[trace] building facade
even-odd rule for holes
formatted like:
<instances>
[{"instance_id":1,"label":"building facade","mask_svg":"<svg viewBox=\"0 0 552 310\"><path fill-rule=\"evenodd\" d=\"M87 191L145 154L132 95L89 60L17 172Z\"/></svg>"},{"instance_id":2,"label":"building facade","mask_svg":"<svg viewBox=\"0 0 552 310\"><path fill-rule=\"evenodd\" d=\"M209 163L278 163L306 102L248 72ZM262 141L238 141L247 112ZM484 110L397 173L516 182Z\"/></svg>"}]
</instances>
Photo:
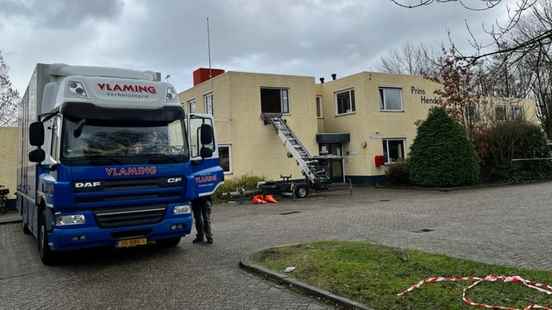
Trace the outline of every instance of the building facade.
<instances>
[{"instance_id":1,"label":"building facade","mask_svg":"<svg viewBox=\"0 0 552 310\"><path fill-rule=\"evenodd\" d=\"M0 147L0 185L8 187L9 191L8 199L15 199L17 171L17 155L19 136L18 128L14 127L0 127L0 140L2 143L2 147Z\"/></svg>"},{"instance_id":2,"label":"building facade","mask_svg":"<svg viewBox=\"0 0 552 310\"><path fill-rule=\"evenodd\" d=\"M410 148L416 136L417 125L426 118L430 108L438 104L439 98L435 93L442 85L417 76L364 72L323 82L317 82L314 77L289 75L252 73L216 70L216 75L203 74L204 78L195 80L193 87L179 94L188 111L213 114L215 119L216 135L221 161L229 179L246 175L260 176L270 179L278 179L283 175L290 175L294 178L302 178L301 172L282 144L273 127L263 122L260 116L264 113L281 113L289 126L310 152L326 160L329 173L334 181L343 181L350 178L353 183L374 183L382 180L387 165L406 159ZM470 115L475 118L514 119L522 118L532 122L538 122L534 103L529 100L507 100L489 99L485 109L474 108Z\"/></svg>"}]
</instances>

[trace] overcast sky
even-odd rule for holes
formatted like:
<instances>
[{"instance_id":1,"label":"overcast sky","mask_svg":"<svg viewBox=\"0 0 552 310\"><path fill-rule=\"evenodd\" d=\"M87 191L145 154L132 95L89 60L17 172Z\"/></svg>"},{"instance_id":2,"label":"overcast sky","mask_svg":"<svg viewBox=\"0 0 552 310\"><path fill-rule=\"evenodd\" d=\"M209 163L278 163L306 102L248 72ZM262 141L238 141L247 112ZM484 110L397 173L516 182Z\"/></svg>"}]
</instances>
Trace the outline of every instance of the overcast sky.
<instances>
[{"instance_id":1,"label":"overcast sky","mask_svg":"<svg viewBox=\"0 0 552 310\"><path fill-rule=\"evenodd\" d=\"M109 66L160 71L171 76L170 80L179 91L191 87L192 72L195 68L208 65L206 29L206 17L210 16L213 67L229 70L310 75L318 77L336 73L340 76L366 70L377 69L380 57L391 49L396 48L408 41L438 46L443 41L447 41L448 29L460 46L466 46L465 20L480 34L482 23L491 24L505 14L505 6L515 0L505 0L499 7L483 12L470 12L454 3L433 5L422 9L406 9L395 6L390 0L283 0L274 1L246 0L211 1L207 0L140 1L135 0L0 0L0 49L9 65L12 79L19 90L24 90L32 72L34 64L38 62ZM476 4L481 0L464 0Z\"/></svg>"}]
</instances>

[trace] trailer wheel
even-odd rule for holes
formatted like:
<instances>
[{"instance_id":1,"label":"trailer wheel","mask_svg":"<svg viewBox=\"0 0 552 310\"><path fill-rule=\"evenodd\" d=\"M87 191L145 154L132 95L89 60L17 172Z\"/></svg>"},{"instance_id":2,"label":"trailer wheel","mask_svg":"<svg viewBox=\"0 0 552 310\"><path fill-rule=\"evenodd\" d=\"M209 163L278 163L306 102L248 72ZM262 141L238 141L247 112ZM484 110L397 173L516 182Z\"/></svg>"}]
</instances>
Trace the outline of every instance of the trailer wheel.
<instances>
[{"instance_id":1,"label":"trailer wheel","mask_svg":"<svg viewBox=\"0 0 552 310\"><path fill-rule=\"evenodd\" d=\"M41 215L39 219L38 236L38 248L41 261L45 265L55 265L57 261L56 253L51 250L48 245L48 236L46 228L46 224L44 215Z\"/></svg>"},{"instance_id":2,"label":"trailer wheel","mask_svg":"<svg viewBox=\"0 0 552 310\"><path fill-rule=\"evenodd\" d=\"M298 198L304 198L308 196L309 192L308 187L305 185L296 185L294 191L295 197Z\"/></svg>"}]
</instances>

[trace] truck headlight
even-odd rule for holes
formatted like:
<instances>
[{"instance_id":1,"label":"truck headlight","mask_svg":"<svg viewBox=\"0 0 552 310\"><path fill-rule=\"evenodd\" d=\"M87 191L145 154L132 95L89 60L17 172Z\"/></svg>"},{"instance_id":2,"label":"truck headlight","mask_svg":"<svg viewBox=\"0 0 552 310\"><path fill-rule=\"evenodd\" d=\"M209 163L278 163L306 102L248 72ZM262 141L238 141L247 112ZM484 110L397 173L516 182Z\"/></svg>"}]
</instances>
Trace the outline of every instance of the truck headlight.
<instances>
[{"instance_id":1,"label":"truck headlight","mask_svg":"<svg viewBox=\"0 0 552 310\"><path fill-rule=\"evenodd\" d=\"M178 205L173 207L173 214L176 215L188 214L191 213L191 209L190 205Z\"/></svg>"},{"instance_id":2,"label":"truck headlight","mask_svg":"<svg viewBox=\"0 0 552 310\"><path fill-rule=\"evenodd\" d=\"M79 225L84 224L85 222L85 216L82 214L76 214L74 215L57 215L56 218L56 226Z\"/></svg>"}]
</instances>

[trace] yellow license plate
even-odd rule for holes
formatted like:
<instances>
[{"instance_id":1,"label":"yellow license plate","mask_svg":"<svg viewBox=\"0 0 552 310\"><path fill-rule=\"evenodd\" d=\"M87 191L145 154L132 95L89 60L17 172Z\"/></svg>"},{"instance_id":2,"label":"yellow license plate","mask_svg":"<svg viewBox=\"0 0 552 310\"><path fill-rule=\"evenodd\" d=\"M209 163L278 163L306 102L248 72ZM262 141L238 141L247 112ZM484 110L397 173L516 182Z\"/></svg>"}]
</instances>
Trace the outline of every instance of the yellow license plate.
<instances>
[{"instance_id":1,"label":"yellow license plate","mask_svg":"<svg viewBox=\"0 0 552 310\"><path fill-rule=\"evenodd\" d=\"M139 246L143 245L147 245L147 238L138 238L136 239L131 239L119 240L117 243L117 247L120 248L125 248Z\"/></svg>"}]
</instances>

